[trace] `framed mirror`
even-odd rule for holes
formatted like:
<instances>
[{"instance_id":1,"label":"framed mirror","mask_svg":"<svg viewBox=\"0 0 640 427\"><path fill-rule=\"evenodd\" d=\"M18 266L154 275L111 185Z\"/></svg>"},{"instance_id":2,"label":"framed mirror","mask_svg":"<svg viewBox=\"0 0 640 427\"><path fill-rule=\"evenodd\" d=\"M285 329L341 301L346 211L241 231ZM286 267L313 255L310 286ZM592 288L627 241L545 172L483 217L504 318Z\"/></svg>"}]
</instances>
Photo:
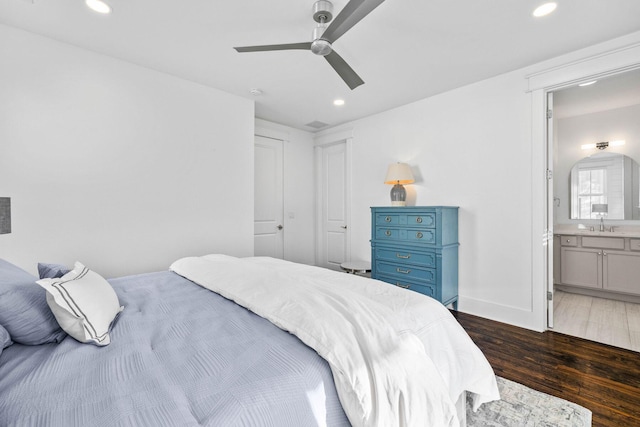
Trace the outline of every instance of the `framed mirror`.
<instances>
[{"instance_id":1,"label":"framed mirror","mask_svg":"<svg viewBox=\"0 0 640 427\"><path fill-rule=\"evenodd\" d=\"M630 157L618 153L602 152L584 158L576 163L571 170L570 177L570 219L599 219L601 214L608 220L640 220L640 171L638 163ZM597 212L604 210L602 205L606 205L604 214Z\"/></svg>"}]
</instances>

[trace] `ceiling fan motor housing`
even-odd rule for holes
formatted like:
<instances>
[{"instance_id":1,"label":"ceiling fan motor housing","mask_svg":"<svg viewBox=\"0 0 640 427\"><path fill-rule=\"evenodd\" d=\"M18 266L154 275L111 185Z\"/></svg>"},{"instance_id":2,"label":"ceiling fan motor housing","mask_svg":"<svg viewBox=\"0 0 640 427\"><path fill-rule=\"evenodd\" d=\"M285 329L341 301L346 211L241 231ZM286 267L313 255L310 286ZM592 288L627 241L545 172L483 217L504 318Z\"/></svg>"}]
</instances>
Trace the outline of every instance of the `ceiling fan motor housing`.
<instances>
[{"instance_id":1,"label":"ceiling fan motor housing","mask_svg":"<svg viewBox=\"0 0 640 427\"><path fill-rule=\"evenodd\" d=\"M312 37L314 38L311 44L311 50L315 55L325 56L332 52L332 46L330 42L326 40L320 38L327 27L320 25L314 29Z\"/></svg>"},{"instance_id":2,"label":"ceiling fan motor housing","mask_svg":"<svg viewBox=\"0 0 640 427\"><path fill-rule=\"evenodd\" d=\"M329 41L320 39L327 27L327 23L331 21L333 16L332 14L333 6L331 2L326 0L319 0L314 3L313 8L313 19L320 24L313 30L312 37L311 51L316 55L325 56L332 52L332 47Z\"/></svg>"}]
</instances>

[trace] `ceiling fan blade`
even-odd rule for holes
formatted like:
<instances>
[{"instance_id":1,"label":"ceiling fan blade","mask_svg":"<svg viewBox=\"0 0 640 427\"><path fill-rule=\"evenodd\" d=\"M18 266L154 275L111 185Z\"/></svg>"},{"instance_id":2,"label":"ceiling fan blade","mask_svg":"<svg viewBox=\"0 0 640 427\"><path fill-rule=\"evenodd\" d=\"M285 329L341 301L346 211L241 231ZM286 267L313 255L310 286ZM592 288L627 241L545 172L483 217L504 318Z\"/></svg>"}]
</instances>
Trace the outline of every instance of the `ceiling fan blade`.
<instances>
[{"instance_id":1,"label":"ceiling fan blade","mask_svg":"<svg viewBox=\"0 0 640 427\"><path fill-rule=\"evenodd\" d=\"M336 18L335 17L324 32L321 38L333 43L356 24L382 3L385 1L383 0L351 0L342 10Z\"/></svg>"},{"instance_id":2,"label":"ceiling fan blade","mask_svg":"<svg viewBox=\"0 0 640 427\"><path fill-rule=\"evenodd\" d=\"M349 87L352 90L361 85L365 83L356 73L346 62L343 58L334 51L333 51L324 57L344 81Z\"/></svg>"},{"instance_id":3,"label":"ceiling fan blade","mask_svg":"<svg viewBox=\"0 0 640 427\"><path fill-rule=\"evenodd\" d=\"M311 42L304 42L302 43L283 44L273 45L250 46L240 47L233 47L238 52L251 52L266 51L289 50L299 49L306 50L310 50L311 46Z\"/></svg>"}]
</instances>

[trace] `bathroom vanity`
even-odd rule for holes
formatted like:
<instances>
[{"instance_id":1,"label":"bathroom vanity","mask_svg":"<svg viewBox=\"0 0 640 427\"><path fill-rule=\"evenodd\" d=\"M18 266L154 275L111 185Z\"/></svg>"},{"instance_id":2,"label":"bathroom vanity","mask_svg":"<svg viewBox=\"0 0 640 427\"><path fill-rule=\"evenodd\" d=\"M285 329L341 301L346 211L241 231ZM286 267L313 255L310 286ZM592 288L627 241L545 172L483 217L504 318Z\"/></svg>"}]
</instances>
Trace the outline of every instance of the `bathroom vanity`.
<instances>
[{"instance_id":1,"label":"bathroom vanity","mask_svg":"<svg viewBox=\"0 0 640 427\"><path fill-rule=\"evenodd\" d=\"M563 229L555 232L554 237L554 282L558 289L576 293L581 293L593 296L627 301L640 302L640 231L596 231Z\"/></svg>"}]
</instances>

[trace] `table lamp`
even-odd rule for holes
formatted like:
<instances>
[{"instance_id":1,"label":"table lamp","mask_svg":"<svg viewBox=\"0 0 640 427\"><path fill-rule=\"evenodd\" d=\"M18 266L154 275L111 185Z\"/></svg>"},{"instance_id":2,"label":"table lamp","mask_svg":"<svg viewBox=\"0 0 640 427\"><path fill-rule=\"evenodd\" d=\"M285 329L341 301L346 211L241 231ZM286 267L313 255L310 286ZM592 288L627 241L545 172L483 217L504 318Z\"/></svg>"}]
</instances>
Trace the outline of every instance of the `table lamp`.
<instances>
[{"instance_id":1,"label":"table lamp","mask_svg":"<svg viewBox=\"0 0 640 427\"><path fill-rule=\"evenodd\" d=\"M389 166L384 183L387 184L393 185L390 194L392 206L406 206L406 191L403 185L415 182L410 166L407 163L398 163L389 164Z\"/></svg>"}]
</instances>

